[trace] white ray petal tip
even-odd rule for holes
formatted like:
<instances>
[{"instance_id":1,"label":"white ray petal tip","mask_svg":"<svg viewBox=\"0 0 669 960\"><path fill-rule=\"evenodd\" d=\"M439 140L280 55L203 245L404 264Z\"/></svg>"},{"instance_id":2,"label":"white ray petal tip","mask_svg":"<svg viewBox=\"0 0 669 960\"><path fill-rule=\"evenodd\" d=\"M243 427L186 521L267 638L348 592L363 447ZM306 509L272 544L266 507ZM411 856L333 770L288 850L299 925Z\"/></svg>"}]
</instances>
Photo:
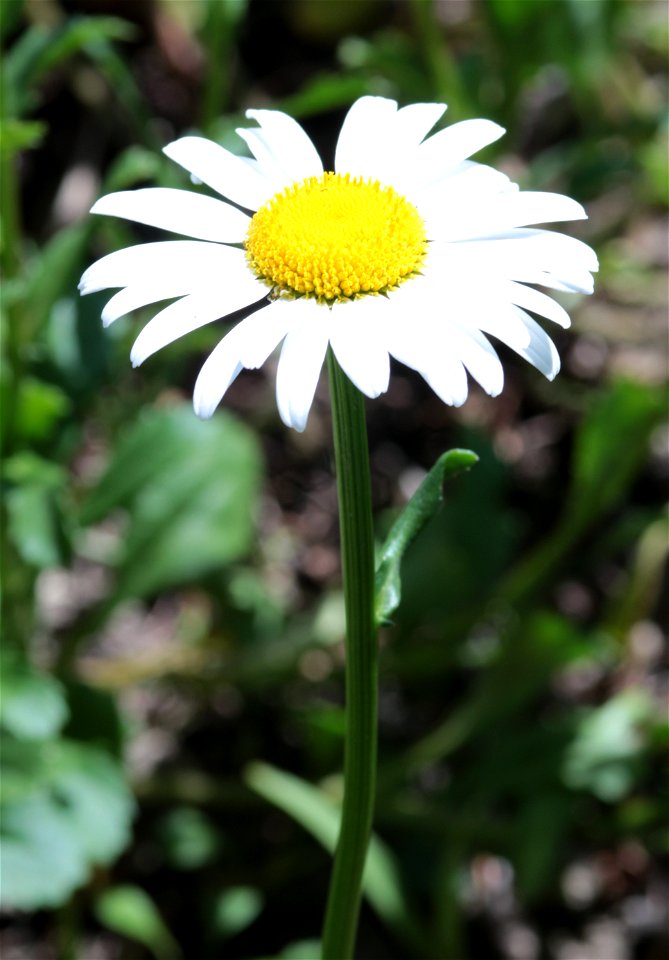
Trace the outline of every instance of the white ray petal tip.
<instances>
[{"instance_id":1,"label":"white ray petal tip","mask_svg":"<svg viewBox=\"0 0 669 960\"><path fill-rule=\"evenodd\" d=\"M179 145L190 138L186 137L182 137L167 144L163 146L162 151L164 154L170 158L172 158L175 148L179 149Z\"/></svg>"},{"instance_id":2,"label":"white ray petal tip","mask_svg":"<svg viewBox=\"0 0 669 960\"><path fill-rule=\"evenodd\" d=\"M481 385L481 387L487 395L494 399L498 397L502 394L504 386L503 375L499 382L494 384L487 383L485 386Z\"/></svg>"},{"instance_id":3,"label":"white ray petal tip","mask_svg":"<svg viewBox=\"0 0 669 960\"><path fill-rule=\"evenodd\" d=\"M213 405L194 395L193 402L194 412L199 419L205 420L210 419L216 410L217 404Z\"/></svg>"},{"instance_id":4,"label":"white ray petal tip","mask_svg":"<svg viewBox=\"0 0 669 960\"><path fill-rule=\"evenodd\" d=\"M299 433L303 433L306 427L308 416L304 418L293 418L287 425L292 428Z\"/></svg>"},{"instance_id":5,"label":"white ray petal tip","mask_svg":"<svg viewBox=\"0 0 669 960\"><path fill-rule=\"evenodd\" d=\"M506 129L494 121L484 118L460 121L460 124L454 124L455 128L461 124L474 124L478 125L478 130L486 130L486 143L477 147L472 153L477 153L486 146L502 138L507 133Z\"/></svg>"},{"instance_id":6,"label":"white ray petal tip","mask_svg":"<svg viewBox=\"0 0 669 960\"><path fill-rule=\"evenodd\" d=\"M105 201L107 200L110 195L106 195L106 196L99 198L93 205L90 210L90 214L102 214L107 213L105 209L106 205Z\"/></svg>"}]
</instances>

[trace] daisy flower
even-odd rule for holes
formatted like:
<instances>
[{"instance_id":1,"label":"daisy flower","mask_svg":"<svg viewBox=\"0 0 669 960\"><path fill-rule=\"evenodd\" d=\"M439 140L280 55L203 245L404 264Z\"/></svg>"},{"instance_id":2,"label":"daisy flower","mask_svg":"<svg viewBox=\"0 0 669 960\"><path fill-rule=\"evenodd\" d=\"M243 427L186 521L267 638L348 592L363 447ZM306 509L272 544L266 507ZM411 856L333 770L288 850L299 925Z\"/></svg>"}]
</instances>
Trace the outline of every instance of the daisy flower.
<instances>
[{"instance_id":1,"label":"daisy flower","mask_svg":"<svg viewBox=\"0 0 669 960\"><path fill-rule=\"evenodd\" d=\"M119 287L101 313L105 325L141 307L171 299L145 326L134 343L130 359L135 366L178 337L248 307L257 308L230 329L205 362L194 386L194 408L202 418L211 415L242 368L259 368L281 344L276 379L277 406L283 422L301 432L305 426L328 346L351 381L371 399L388 389L391 357L419 372L445 404L461 405L467 397L469 373L490 396L502 392L503 367L489 337L503 342L551 379L561 365L553 342L531 314L565 327L571 322L563 307L536 286L558 291L592 292L597 257L584 242L534 225L586 218L582 205L563 195L519 190L504 174L468 158L504 134L500 125L485 119L463 120L429 135L446 110L445 104L421 103L403 107L387 98L364 96L350 107L338 139L333 171L326 171L310 138L293 118L276 110L248 110L247 117L257 125L236 130L254 157L241 157L202 137L186 136L164 147L165 154L226 200L180 189L152 188L112 193L98 200L91 212L123 218L189 237L140 244L108 254L85 271L79 288L83 294Z\"/></svg>"}]
</instances>

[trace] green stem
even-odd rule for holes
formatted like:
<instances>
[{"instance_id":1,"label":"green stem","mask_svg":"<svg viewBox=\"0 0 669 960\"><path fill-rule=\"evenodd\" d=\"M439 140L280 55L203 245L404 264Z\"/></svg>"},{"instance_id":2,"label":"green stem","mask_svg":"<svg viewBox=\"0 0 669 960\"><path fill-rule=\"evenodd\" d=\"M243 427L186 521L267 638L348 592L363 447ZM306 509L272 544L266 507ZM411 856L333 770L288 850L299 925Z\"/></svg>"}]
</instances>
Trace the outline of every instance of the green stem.
<instances>
[{"instance_id":1,"label":"green stem","mask_svg":"<svg viewBox=\"0 0 669 960\"><path fill-rule=\"evenodd\" d=\"M322 960L352 960L360 905L362 879L372 823L376 781L378 656L374 618L374 559L369 462L363 397L342 371L330 350L328 360L340 518L341 555L346 612L346 732L344 766L345 785L340 833L336 850L323 934Z\"/></svg>"}]
</instances>

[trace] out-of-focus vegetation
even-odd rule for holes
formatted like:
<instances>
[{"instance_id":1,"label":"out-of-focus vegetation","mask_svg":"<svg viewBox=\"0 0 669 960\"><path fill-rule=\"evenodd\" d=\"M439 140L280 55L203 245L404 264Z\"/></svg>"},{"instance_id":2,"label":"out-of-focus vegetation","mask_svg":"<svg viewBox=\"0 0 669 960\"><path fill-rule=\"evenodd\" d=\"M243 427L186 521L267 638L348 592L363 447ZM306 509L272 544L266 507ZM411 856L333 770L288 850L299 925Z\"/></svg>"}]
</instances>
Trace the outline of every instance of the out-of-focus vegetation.
<instances>
[{"instance_id":1,"label":"out-of-focus vegetation","mask_svg":"<svg viewBox=\"0 0 669 960\"><path fill-rule=\"evenodd\" d=\"M402 604L382 637L380 783L359 945L360 958L656 960L666 955L666 726L667 662L661 625L666 618L666 330L667 246L666 5L652 0L396 0L140 0L2 0L2 202L3 647L2 660L2 954L7 960L315 957L336 825L342 742L342 615L327 395L323 389L304 436L283 429L274 410L272 371L240 377L211 423L198 423L190 410L190 392L199 363L222 333L215 325L183 339L133 373L126 355L143 318L125 318L103 333L99 318L104 294L79 299L75 282L91 259L153 232L86 216L100 193L146 184L187 185L159 147L192 129L239 150L233 131L248 106L278 106L298 115L328 157L346 106L363 92L449 103L448 119L489 116L509 129L488 156L527 187L568 192L586 204L591 219L579 229L603 261L595 298L569 301L575 328L558 336L565 369L553 385L506 354L507 387L494 402L475 389L464 409L447 409L407 369L395 368L389 393L367 407L379 538L387 532L399 507L446 448L468 445L481 457L474 471L448 486L445 506L414 541L403 562Z\"/></svg>"}]
</instances>

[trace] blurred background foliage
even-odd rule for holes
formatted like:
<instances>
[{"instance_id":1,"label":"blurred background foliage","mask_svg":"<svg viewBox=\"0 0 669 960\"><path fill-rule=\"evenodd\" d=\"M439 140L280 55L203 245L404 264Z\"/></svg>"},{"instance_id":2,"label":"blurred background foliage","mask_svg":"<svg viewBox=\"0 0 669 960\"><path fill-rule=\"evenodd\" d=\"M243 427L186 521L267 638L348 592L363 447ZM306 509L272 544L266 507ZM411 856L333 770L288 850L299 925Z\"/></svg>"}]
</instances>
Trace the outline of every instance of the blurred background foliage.
<instances>
[{"instance_id":1,"label":"blurred background foliage","mask_svg":"<svg viewBox=\"0 0 669 960\"><path fill-rule=\"evenodd\" d=\"M666 578L667 6L651 0L2 0L2 207L3 647L2 660L2 956L8 960L316 957L341 785L343 625L327 395L323 383L306 433L288 432L277 422L270 369L239 378L211 423L196 421L189 398L198 365L222 333L215 325L184 338L132 373L126 357L142 318L124 318L104 333L99 319L104 294L79 299L75 282L90 260L153 232L86 216L95 197L112 189L188 183L159 147L193 129L239 151L235 130L248 106L273 106L294 112L329 157L347 104L363 93L449 102L448 121L487 115L509 130L487 155L526 187L567 192L587 204L591 220L576 229L599 253L603 266L594 299L569 299L575 328L557 335L565 369L552 386L506 353L507 386L494 402L475 388L464 409L447 409L406 368L395 369L388 394L367 407L379 538L439 455L450 446L471 446L481 462L447 487L446 503L404 557L402 605L382 637L380 784L359 944L359 957L532 960L658 960L666 955L667 741Z\"/></svg>"}]
</instances>

